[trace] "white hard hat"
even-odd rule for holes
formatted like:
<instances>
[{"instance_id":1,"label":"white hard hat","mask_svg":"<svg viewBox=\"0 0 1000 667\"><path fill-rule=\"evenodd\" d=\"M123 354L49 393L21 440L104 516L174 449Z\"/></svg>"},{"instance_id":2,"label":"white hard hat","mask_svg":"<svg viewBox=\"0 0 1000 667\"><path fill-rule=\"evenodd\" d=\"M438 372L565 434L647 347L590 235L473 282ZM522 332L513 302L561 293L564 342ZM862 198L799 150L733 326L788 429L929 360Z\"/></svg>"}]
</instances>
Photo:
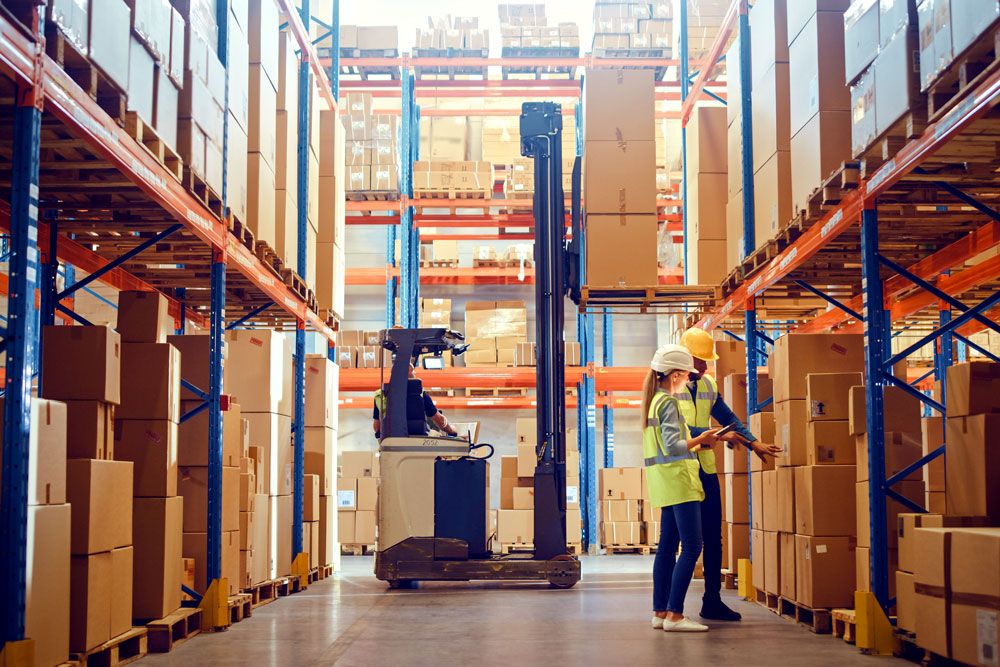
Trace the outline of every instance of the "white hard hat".
<instances>
[{"instance_id":1,"label":"white hard hat","mask_svg":"<svg viewBox=\"0 0 1000 667\"><path fill-rule=\"evenodd\" d=\"M661 347L656 351L650 363L650 368L655 371L663 373L673 370L678 370L690 372L696 372L693 362L693 358L691 354L684 346L674 344L670 344Z\"/></svg>"}]
</instances>

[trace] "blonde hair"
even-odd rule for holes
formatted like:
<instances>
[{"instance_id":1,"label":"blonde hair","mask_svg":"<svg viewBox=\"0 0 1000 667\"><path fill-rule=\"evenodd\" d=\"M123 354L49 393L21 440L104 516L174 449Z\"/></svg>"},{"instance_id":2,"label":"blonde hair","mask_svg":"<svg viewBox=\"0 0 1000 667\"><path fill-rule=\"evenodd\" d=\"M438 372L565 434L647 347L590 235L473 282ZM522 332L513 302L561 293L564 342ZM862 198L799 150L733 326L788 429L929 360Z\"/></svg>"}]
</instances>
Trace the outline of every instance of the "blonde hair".
<instances>
[{"instance_id":1,"label":"blonde hair","mask_svg":"<svg viewBox=\"0 0 1000 667\"><path fill-rule=\"evenodd\" d=\"M659 386L660 381L666 374L649 369L644 379L642 394L642 416L643 424L648 416L650 407L654 396Z\"/></svg>"}]
</instances>

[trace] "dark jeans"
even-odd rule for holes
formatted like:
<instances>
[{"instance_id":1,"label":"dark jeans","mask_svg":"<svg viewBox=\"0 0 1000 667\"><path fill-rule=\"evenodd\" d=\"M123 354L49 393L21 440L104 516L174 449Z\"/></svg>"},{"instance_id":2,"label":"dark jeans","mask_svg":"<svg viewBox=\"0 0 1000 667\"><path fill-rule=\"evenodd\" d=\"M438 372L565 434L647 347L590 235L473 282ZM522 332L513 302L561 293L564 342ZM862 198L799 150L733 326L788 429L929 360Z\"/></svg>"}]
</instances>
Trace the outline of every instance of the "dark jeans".
<instances>
[{"instance_id":1,"label":"dark jeans","mask_svg":"<svg viewBox=\"0 0 1000 667\"><path fill-rule=\"evenodd\" d=\"M698 557L702 549L701 504L693 501L661 508L661 534L653 569L653 612L668 612L682 613L686 595ZM679 543L682 548L680 556L675 558Z\"/></svg>"},{"instance_id":2,"label":"dark jeans","mask_svg":"<svg viewBox=\"0 0 1000 667\"><path fill-rule=\"evenodd\" d=\"M722 536L722 514L720 484L718 474L708 474L699 468L700 477L706 498L701 504L701 515L703 546L703 564L705 591L703 600L707 602L719 601L721 588Z\"/></svg>"}]
</instances>

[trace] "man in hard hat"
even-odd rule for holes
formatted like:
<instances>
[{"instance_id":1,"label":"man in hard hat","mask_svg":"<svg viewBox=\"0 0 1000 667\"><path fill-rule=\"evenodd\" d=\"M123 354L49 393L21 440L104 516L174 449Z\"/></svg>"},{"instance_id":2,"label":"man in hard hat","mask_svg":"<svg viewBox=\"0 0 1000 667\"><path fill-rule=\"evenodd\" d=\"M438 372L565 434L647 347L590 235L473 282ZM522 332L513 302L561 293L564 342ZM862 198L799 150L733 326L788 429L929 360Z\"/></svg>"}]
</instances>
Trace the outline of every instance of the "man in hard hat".
<instances>
[{"instance_id":1,"label":"man in hard hat","mask_svg":"<svg viewBox=\"0 0 1000 667\"><path fill-rule=\"evenodd\" d=\"M721 397L715 379L706 373L709 362L718 359L713 338L706 330L695 327L684 332L680 342L692 354L695 369L685 391L677 397L681 412L693 436L710 429L713 418L720 426L735 426L731 431L718 437L730 447L744 445L763 460L781 450L775 446L758 442ZM714 452L710 449L701 449L698 454L700 466L699 472L706 497L701 505L704 547L703 560L705 589L701 617L711 620L740 621L741 615L727 607L721 599L722 518L721 495Z\"/></svg>"},{"instance_id":2,"label":"man in hard hat","mask_svg":"<svg viewBox=\"0 0 1000 667\"><path fill-rule=\"evenodd\" d=\"M428 429L436 429L448 435L455 437L457 433L445 416L436 406L431 396L425 392L422 392L424 414ZM375 393L374 397L373 420L373 429L377 440L381 440L381 421L385 412L387 399L381 387ZM409 378L415 378L415 366L411 360L408 371ZM419 435L414 432L409 435Z\"/></svg>"}]
</instances>

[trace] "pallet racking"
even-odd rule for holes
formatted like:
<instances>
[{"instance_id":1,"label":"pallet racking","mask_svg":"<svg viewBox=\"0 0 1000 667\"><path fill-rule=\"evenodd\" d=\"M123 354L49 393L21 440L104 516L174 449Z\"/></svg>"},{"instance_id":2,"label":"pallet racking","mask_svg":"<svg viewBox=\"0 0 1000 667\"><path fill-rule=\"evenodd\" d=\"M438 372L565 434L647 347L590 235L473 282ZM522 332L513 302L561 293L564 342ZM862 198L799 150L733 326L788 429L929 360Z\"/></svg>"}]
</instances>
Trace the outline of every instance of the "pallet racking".
<instances>
[{"instance_id":1,"label":"pallet racking","mask_svg":"<svg viewBox=\"0 0 1000 667\"><path fill-rule=\"evenodd\" d=\"M887 480L884 456L883 385L894 384L919 399L929 408L946 415L946 407L920 390L931 375L943 384L957 342L959 360L969 346L995 362L1000 358L967 338L984 327L998 332L1000 263L995 256L965 268L963 263L996 246L999 215L994 207L1000 188L993 166L998 129L996 107L1000 100L1000 69L994 61L938 111L927 128L854 182L846 178L829 188L820 188L809 207L794 220L795 231L770 247L766 256L742 264L722 286L719 303L699 310L687 319L709 329L719 328L747 343L748 414L759 412L757 366L774 340L761 327L787 332L863 332L865 338L868 453L870 487L871 578L873 593L884 610L890 606L885 504L890 497L914 511L925 511L891 489L896 482L944 454L944 445ZM710 78L733 31L739 34L743 121L742 136L744 248L754 248L753 182L749 58L748 0L733 0L726 22L682 110L682 123L686 121L701 89ZM938 342L933 369L913 380L892 375L892 366L925 345ZM908 328L925 334L896 354L891 353L891 339ZM765 299L780 315L781 322L758 322L758 310ZM795 298L806 295L819 298L823 306L797 304ZM730 331L742 324L742 337ZM974 307L962 301L976 300Z\"/></svg>"},{"instance_id":2,"label":"pallet racking","mask_svg":"<svg viewBox=\"0 0 1000 667\"><path fill-rule=\"evenodd\" d=\"M71 309L71 295L97 280L120 290L163 290L170 300L170 310L182 333L189 322L210 330L210 387L197 390L209 409L208 580L219 580L221 570L223 331L244 326L260 326L295 330L295 413L304 413L305 336L307 327L333 345L337 316L322 318L310 305L306 294L289 286L231 231L226 207L225 156L221 201L213 202L187 191L173 172L114 120L46 53L43 20L35 6L24 24L3 9L0 13L0 87L15 106L10 139L11 202L0 210L0 227L9 231L8 318L1 345L5 353L3 481L0 526L2 542L3 641L23 641L26 573L27 492L30 421L29 403L41 347L41 326L52 323L56 315L89 324ZM298 187L298 272L304 276L308 194L308 110L313 80L329 109L337 109L337 76L328 79L311 41L309 0L302 0L302 13L291 0L276 0L299 49ZM300 420L294 431L294 473L296 496L293 519L293 556L302 553L303 426ZM229 9L226 2L218 10L220 59L226 61ZM66 288L56 291L59 262L66 264ZM84 170L100 178L73 179L74 170ZM95 239L96 253L80 241L81 237ZM82 269L90 275L76 282L73 269ZM224 157L227 125L223 126Z\"/></svg>"}]
</instances>

